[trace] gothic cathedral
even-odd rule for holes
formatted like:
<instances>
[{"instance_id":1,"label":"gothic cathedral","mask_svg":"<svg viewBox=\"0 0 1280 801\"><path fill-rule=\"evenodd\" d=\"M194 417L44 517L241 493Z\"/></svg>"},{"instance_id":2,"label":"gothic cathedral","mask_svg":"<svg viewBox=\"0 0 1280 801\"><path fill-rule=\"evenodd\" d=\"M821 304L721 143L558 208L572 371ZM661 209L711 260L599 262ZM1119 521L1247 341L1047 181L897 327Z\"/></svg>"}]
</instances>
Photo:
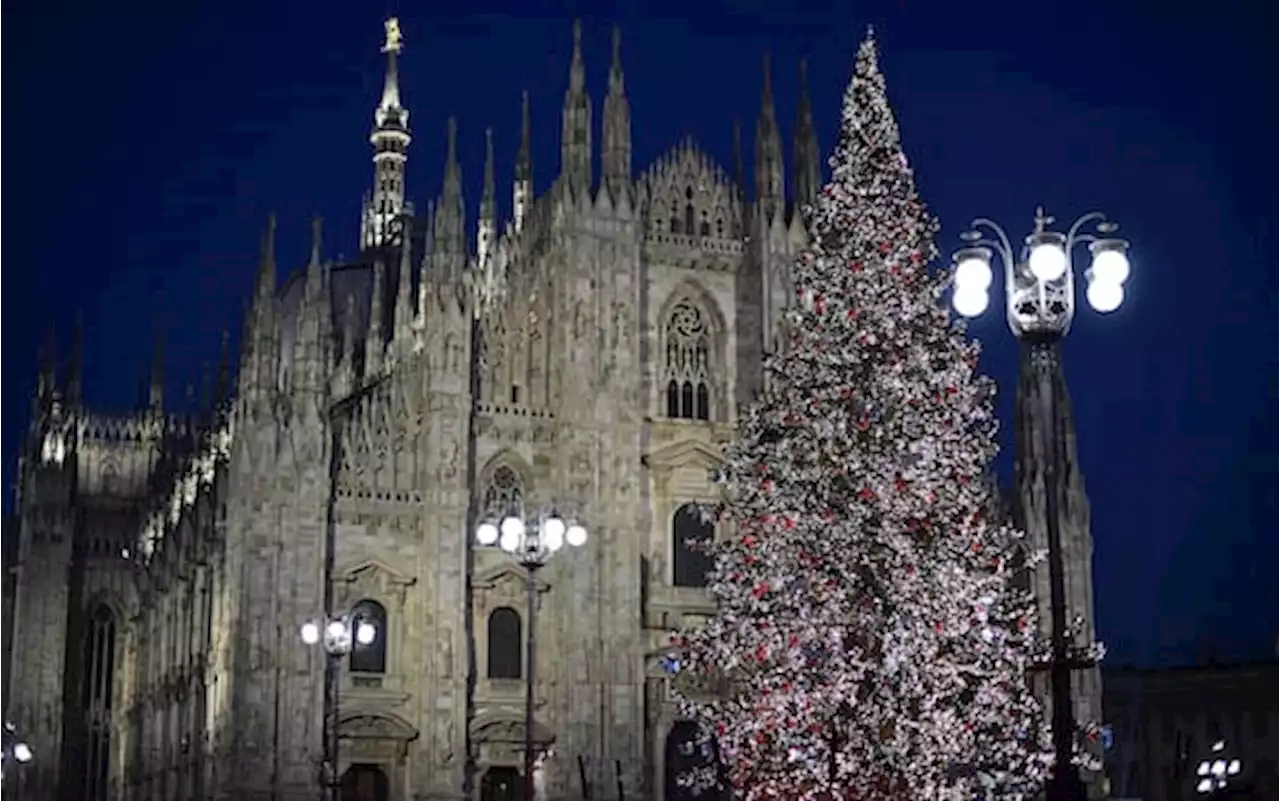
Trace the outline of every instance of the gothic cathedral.
<instances>
[{"instance_id":1,"label":"gothic cathedral","mask_svg":"<svg viewBox=\"0 0 1280 801\"><path fill-rule=\"evenodd\" d=\"M683 798L671 777L693 754L669 697L662 657L671 630L708 610L702 554L689 543L714 535L686 505L715 498L710 474L740 405L755 395L790 292L787 266L807 238L796 208L819 189L819 153L803 83L788 188L767 63L756 135L753 198L747 198L740 155L732 177L687 140L638 175L632 167L631 122L617 31L602 112L598 176L578 26L563 108L559 173L546 193L534 195L527 98L509 221L497 220L491 138L476 224L468 229L452 119L442 191L419 215L408 201L404 174L412 133L397 79L402 33L394 19L386 24L384 89L373 114L373 184L362 205L360 256L351 262L326 260L317 222L309 263L278 280L271 223L263 236L260 267L237 361L227 357L200 412L166 412L158 367L146 407L124 418L97 413L83 403L78 346L64 365L46 351L17 487L18 570L9 594L8 715L38 755L22 774L23 797L67 801L203 799L297 801L317 798L325 749L325 656L300 642L299 626L330 609L358 609L378 635L340 663L337 730L344 799L515 799L523 767L525 595L524 575L508 556L473 544L476 523L513 505L570 510L591 532L587 545L561 553L539 573L534 737L541 747L539 786L546 801L583 797L670 800Z\"/></svg>"}]
</instances>

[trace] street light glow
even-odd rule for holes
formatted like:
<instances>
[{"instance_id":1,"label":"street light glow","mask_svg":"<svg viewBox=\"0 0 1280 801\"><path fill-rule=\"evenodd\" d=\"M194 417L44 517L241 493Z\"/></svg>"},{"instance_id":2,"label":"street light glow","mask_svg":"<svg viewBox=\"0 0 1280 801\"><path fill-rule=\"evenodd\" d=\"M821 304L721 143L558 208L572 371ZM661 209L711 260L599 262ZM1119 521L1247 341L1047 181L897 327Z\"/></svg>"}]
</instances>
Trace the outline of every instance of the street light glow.
<instances>
[{"instance_id":1,"label":"street light glow","mask_svg":"<svg viewBox=\"0 0 1280 801\"><path fill-rule=\"evenodd\" d=\"M13 746L13 754L14 758L18 763L23 764L30 762L33 757L33 753L30 747L24 742L19 742Z\"/></svg>"},{"instance_id":2,"label":"street light glow","mask_svg":"<svg viewBox=\"0 0 1280 801\"><path fill-rule=\"evenodd\" d=\"M1086 292L1086 298L1090 305L1095 311L1105 314L1115 311L1122 304L1124 297L1124 291L1122 285L1104 280L1094 275L1089 282Z\"/></svg>"},{"instance_id":3,"label":"street light glow","mask_svg":"<svg viewBox=\"0 0 1280 801\"><path fill-rule=\"evenodd\" d=\"M356 628L356 639L359 644L366 646L370 645L376 640L377 634L377 627L366 621L361 621Z\"/></svg>"},{"instance_id":4,"label":"street light glow","mask_svg":"<svg viewBox=\"0 0 1280 801\"><path fill-rule=\"evenodd\" d=\"M1053 241L1042 241L1032 246L1028 260L1028 266L1033 275L1040 281L1046 283L1052 282L1062 277L1068 267L1067 256L1061 245Z\"/></svg>"},{"instance_id":5,"label":"street light glow","mask_svg":"<svg viewBox=\"0 0 1280 801\"><path fill-rule=\"evenodd\" d=\"M480 545L487 546L491 546L498 542L500 534L497 526L490 522L484 522L477 527L476 534L477 540Z\"/></svg>"},{"instance_id":6,"label":"street light glow","mask_svg":"<svg viewBox=\"0 0 1280 801\"><path fill-rule=\"evenodd\" d=\"M572 547L581 547L586 543L588 536L586 528L579 524L575 524L568 527L566 534L567 543Z\"/></svg>"},{"instance_id":7,"label":"street light glow","mask_svg":"<svg viewBox=\"0 0 1280 801\"><path fill-rule=\"evenodd\" d=\"M1130 265L1128 257L1120 245L1114 245L1109 242L1099 242L1090 247L1093 252L1093 260L1091 266L1091 270L1096 279L1119 285L1123 284L1130 275Z\"/></svg>"},{"instance_id":8,"label":"street light glow","mask_svg":"<svg viewBox=\"0 0 1280 801\"><path fill-rule=\"evenodd\" d=\"M978 290L973 284L965 285L958 283L953 293L953 306L957 313L966 318L976 318L985 312L989 304L989 297L986 289Z\"/></svg>"},{"instance_id":9,"label":"street light glow","mask_svg":"<svg viewBox=\"0 0 1280 801\"><path fill-rule=\"evenodd\" d=\"M300 634L303 642L307 645L313 645L319 642L320 636L320 630L316 623L308 621L301 626Z\"/></svg>"},{"instance_id":10,"label":"street light glow","mask_svg":"<svg viewBox=\"0 0 1280 801\"><path fill-rule=\"evenodd\" d=\"M957 265L953 279L958 291L971 289L986 291L991 285L993 276L989 258L984 258L971 251L960 259Z\"/></svg>"}]
</instances>

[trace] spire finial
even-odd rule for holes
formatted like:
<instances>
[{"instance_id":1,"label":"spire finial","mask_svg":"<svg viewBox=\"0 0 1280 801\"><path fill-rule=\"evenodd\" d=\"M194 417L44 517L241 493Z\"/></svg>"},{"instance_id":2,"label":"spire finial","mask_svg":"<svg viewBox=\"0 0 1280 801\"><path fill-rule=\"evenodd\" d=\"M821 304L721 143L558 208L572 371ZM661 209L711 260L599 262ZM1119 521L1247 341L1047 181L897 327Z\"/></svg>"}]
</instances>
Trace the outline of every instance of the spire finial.
<instances>
[{"instance_id":1,"label":"spire finial","mask_svg":"<svg viewBox=\"0 0 1280 801\"><path fill-rule=\"evenodd\" d=\"M394 17L390 17L384 22L385 34L385 42L382 48L383 53L397 54L401 52L403 47L403 38L399 23L398 18Z\"/></svg>"},{"instance_id":2,"label":"spire finial","mask_svg":"<svg viewBox=\"0 0 1280 801\"><path fill-rule=\"evenodd\" d=\"M456 163L456 144L458 127L456 116L450 115L447 120L447 161L450 165Z\"/></svg>"},{"instance_id":3,"label":"spire finial","mask_svg":"<svg viewBox=\"0 0 1280 801\"><path fill-rule=\"evenodd\" d=\"M866 34L865 38L869 41L874 42L875 38L875 32L874 25L869 23L867 27Z\"/></svg>"},{"instance_id":4,"label":"spire finial","mask_svg":"<svg viewBox=\"0 0 1280 801\"><path fill-rule=\"evenodd\" d=\"M317 266L321 265L322 253L322 242L323 220L320 216L316 216L312 219L311 226L311 244L310 265Z\"/></svg>"},{"instance_id":5,"label":"spire finial","mask_svg":"<svg viewBox=\"0 0 1280 801\"><path fill-rule=\"evenodd\" d=\"M576 95L581 94L585 88L585 73L582 50L582 31L581 20L575 18L573 25L573 43L570 80L570 92Z\"/></svg>"}]
</instances>

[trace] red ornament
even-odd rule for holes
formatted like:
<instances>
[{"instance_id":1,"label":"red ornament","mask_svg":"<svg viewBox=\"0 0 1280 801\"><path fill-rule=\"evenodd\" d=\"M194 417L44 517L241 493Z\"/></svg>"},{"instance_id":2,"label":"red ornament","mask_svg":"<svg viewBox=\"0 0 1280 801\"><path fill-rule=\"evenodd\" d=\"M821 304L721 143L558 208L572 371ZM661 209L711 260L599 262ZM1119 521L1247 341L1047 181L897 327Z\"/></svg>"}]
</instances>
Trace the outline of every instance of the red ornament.
<instances>
[{"instance_id":1,"label":"red ornament","mask_svg":"<svg viewBox=\"0 0 1280 801\"><path fill-rule=\"evenodd\" d=\"M822 294L816 294L813 300L814 312L819 315L824 314L825 308L825 300Z\"/></svg>"},{"instance_id":2,"label":"red ornament","mask_svg":"<svg viewBox=\"0 0 1280 801\"><path fill-rule=\"evenodd\" d=\"M850 263L850 267L851 271L855 273L859 272L862 268L862 264L859 260L855 260Z\"/></svg>"},{"instance_id":3,"label":"red ornament","mask_svg":"<svg viewBox=\"0 0 1280 801\"><path fill-rule=\"evenodd\" d=\"M953 385L949 385L946 389L946 393L949 395L954 395L958 393L958 388Z\"/></svg>"},{"instance_id":4,"label":"red ornament","mask_svg":"<svg viewBox=\"0 0 1280 801\"><path fill-rule=\"evenodd\" d=\"M862 488L858 493L857 497L863 501L869 502L875 500L876 496L874 492L868 488Z\"/></svg>"},{"instance_id":5,"label":"red ornament","mask_svg":"<svg viewBox=\"0 0 1280 801\"><path fill-rule=\"evenodd\" d=\"M913 264L918 264L921 259L921 254L917 251L912 251L910 255L910 259Z\"/></svg>"},{"instance_id":6,"label":"red ornament","mask_svg":"<svg viewBox=\"0 0 1280 801\"><path fill-rule=\"evenodd\" d=\"M937 622L934 627L935 633L941 634L944 630L942 622Z\"/></svg>"},{"instance_id":7,"label":"red ornament","mask_svg":"<svg viewBox=\"0 0 1280 801\"><path fill-rule=\"evenodd\" d=\"M889 242L882 242L879 247L880 252L883 254L887 254L891 252L892 247Z\"/></svg>"},{"instance_id":8,"label":"red ornament","mask_svg":"<svg viewBox=\"0 0 1280 801\"><path fill-rule=\"evenodd\" d=\"M756 538L751 535L745 535L742 540L744 546L750 548L754 547L756 544Z\"/></svg>"},{"instance_id":9,"label":"red ornament","mask_svg":"<svg viewBox=\"0 0 1280 801\"><path fill-rule=\"evenodd\" d=\"M907 483L901 476L895 477L894 484L895 490L899 492L903 492L907 487Z\"/></svg>"},{"instance_id":10,"label":"red ornament","mask_svg":"<svg viewBox=\"0 0 1280 801\"><path fill-rule=\"evenodd\" d=\"M870 426L870 422L868 418L864 416L859 419L857 423L857 427L860 431L864 432L868 431Z\"/></svg>"},{"instance_id":11,"label":"red ornament","mask_svg":"<svg viewBox=\"0 0 1280 801\"><path fill-rule=\"evenodd\" d=\"M769 592L770 588L767 582L760 582L753 588L753 594L756 599L761 599Z\"/></svg>"}]
</instances>

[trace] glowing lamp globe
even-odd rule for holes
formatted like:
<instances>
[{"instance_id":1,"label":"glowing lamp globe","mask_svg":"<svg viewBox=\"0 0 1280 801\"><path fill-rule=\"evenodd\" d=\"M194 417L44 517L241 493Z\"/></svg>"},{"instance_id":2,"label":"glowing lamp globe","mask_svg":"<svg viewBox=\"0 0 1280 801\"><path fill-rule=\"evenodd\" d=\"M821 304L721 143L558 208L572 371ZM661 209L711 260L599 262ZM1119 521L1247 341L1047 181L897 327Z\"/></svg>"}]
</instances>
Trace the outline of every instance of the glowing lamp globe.
<instances>
[{"instance_id":1,"label":"glowing lamp globe","mask_svg":"<svg viewBox=\"0 0 1280 801\"><path fill-rule=\"evenodd\" d=\"M343 621L339 620L335 620L328 623L326 630L326 634L330 639L337 640L344 639L348 634L347 624Z\"/></svg>"},{"instance_id":2,"label":"glowing lamp globe","mask_svg":"<svg viewBox=\"0 0 1280 801\"><path fill-rule=\"evenodd\" d=\"M1122 304L1124 297L1124 291L1122 285L1101 280L1095 278L1089 284L1086 293L1086 298L1090 306L1096 311L1103 314L1115 311Z\"/></svg>"},{"instance_id":3,"label":"glowing lamp globe","mask_svg":"<svg viewBox=\"0 0 1280 801\"><path fill-rule=\"evenodd\" d=\"M301 625L300 636L305 645L313 645L319 642L320 636L320 630L316 623L312 622L308 622Z\"/></svg>"},{"instance_id":4,"label":"glowing lamp globe","mask_svg":"<svg viewBox=\"0 0 1280 801\"><path fill-rule=\"evenodd\" d=\"M1033 276L1038 280L1044 283L1053 282L1062 277L1067 268L1067 259L1065 251L1057 242L1049 241L1042 241L1032 246L1028 259L1028 266Z\"/></svg>"},{"instance_id":5,"label":"glowing lamp globe","mask_svg":"<svg viewBox=\"0 0 1280 801\"><path fill-rule=\"evenodd\" d=\"M987 308L989 304L988 292L984 289L979 290L969 287L957 286L953 294L952 304L957 313L966 318L973 318L981 315Z\"/></svg>"},{"instance_id":6,"label":"glowing lamp globe","mask_svg":"<svg viewBox=\"0 0 1280 801\"><path fill-rule=\"evenodd\" d=\"M356 631L356 639L359 644L366 646L373 644L377 636L377 627L368 622L363 621L358 624Z\"/></svg>"},{"instance_id":7,"label":"glowing lamp globe","mask_svg":"<svg viewBox=\"0 0 1280 801\"><path fill-rule=\"evenodd\" d=\"M578 524L573 524L568 527L565 535L567 543L573 547L580 547L586 543L588 537L587 530L582 526Z\"/></svg>"},{"instance_id":8,"label":"glowing lamp globe","mask_svg":"<svg viewBox=\"0 0 1280 801\"><path fill-rule=\"evenodd\" d=\"M1095 250L1091 266L1091 272L1095 279L1118 285L1122 285L1130 275L1130 265L1128 257L1122 248L1115 247Z\"/></svg>"},{"instance_id":9,"label":"glowing lamp globe","mask_svg":"<svg viewBox=\"0 0 1280 801\"><path fill-rule=\"evenodd\" d=\"M543 543L549 551L555 552L561 549L565 544L566 524L561 518L554 514L543 521L541 531Z\"/></svg>"},{"instance_id":10,"label":"glowing lamp globe","mask_svg":"<svg viewBox=\"0 0 1280 801\"><path fill-rule=\"evenodd\" d=\"M986 291L992 283L992 272L989 261L976 255L970 255L963 258L958 262L954 276L954 283L958 291Z\"/></svg>"},{"instance_id":11,"label":"glowing lamp globe","mask_svg":"<svg viewBox=\"0 0 1280 801\"><path fill-rule=\"evenodd\" d=\"M12 754L16 761L21 764L25 764L31 761L33 754L31 748L25 742L19 742L13 746Z\"/></svg>"},{"instance_id":12,"label":"glowing lamp globe","mask_svg":"<svg viewBox=\"0 0 1280 801\"><path fill-rule=\"evenodd\" d=\"M491 546L497 543L500 533L497 526L490 522L480 523L476 530L476 538L478 543L483 546Z\"/></svg>"}]
</instances>

